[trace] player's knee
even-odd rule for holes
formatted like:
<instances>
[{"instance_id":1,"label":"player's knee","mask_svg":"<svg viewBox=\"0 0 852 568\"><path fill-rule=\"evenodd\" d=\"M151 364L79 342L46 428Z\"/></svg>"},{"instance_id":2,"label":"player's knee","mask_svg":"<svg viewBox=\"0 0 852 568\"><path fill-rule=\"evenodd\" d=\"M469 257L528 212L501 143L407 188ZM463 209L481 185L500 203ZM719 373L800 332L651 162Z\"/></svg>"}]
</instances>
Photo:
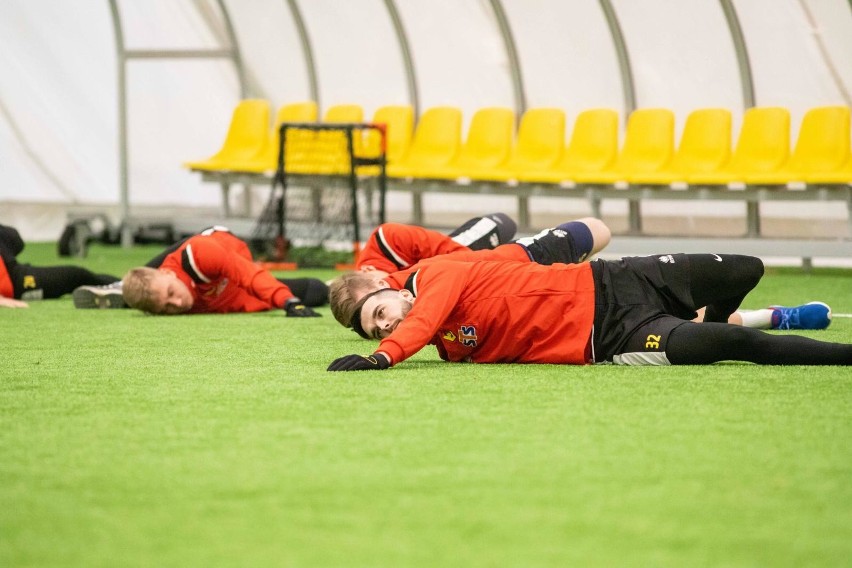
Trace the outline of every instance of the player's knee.
<instances>
[{"instance_id":1,"label":"player's knee","mask_svg":"<svg viewBox=\"0 0 852 568\"><path fill-rule=\"evenodd\" d=\"M311 278L306 280L308 280L304 293L300 298L305 305L310 307L319 306L326 304L328 300L329 290L328 286L320 280Z\"/></svg>"},{"instance_id":2,"label":"player's knee","mask_svg":"<svg viewBox=\"0 0 852 568\"><path fill-rule=\"evenodd\" d=\"M763 262L760 258L754 257L750 257L751 261L752 261L754 266L754 270L756 274L758 279L762 278L765 272L765 267Z\"/></svg>"},{"instance_id":3,"label":"player's knee","mask_svg":"<svg viewBox=\"0 0 852 568\"><path fill-rule=\"evenodd\" d=\"M496 226L496 231L500 244L504 244L510 242L514 237L517 230L517 226L513 219L504 213L496 212L485 216L495 222Z\"/></svg>"},{"instance_id":4,"label":"player's knee","mask_svg":"<svg viewBox=\"0 0 852 568\"><path fill-rule=\"evenodd\" d=\"M602 220L592 217L588 217L577 220L587 226L592 235L593 243L591 254L594 254L604 249L611 242L611 231L607 225Z\"/></svg>"},{"instance_id":5,"label":"player's knee","mask_svg":"<svg viewBox=\"0 0 852 568\"><path fill-rule=\"evenodd\" d=\"M738 264L742 275L749 283L752 287L756 286L763 276L765 271L765 268L762 260L756 257L741 255L738 260Z\"/></svg>"}]
</instances>

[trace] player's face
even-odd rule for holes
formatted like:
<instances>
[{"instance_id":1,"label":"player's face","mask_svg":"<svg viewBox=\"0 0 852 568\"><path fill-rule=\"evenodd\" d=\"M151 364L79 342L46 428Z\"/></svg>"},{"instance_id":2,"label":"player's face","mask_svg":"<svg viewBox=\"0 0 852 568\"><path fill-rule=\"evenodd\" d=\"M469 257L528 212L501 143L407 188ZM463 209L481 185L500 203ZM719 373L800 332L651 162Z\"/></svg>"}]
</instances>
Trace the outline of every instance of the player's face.
<instances>
[{"instance_id":1,"label":"player's face","mask_svg":"<svg viewBox=\"0 0 852 568\"><path fill-rule=\"evenodd\" d=\"M152 295L152 313L163 315L173 315L187 312L193 307L194 299L187 286L170 271L159 271L150 283L150 291Z\"/></svg>"},{"instance_id":2,"label":"player's face","mask_svg":"<svg viewBox=\"0 0 852 568\"><path fill-rule=\"evenodd\" d=\"M361 325L366 334L375 339L382 339L390 335L408 314L413 305L413 297L408 290L395 290L389 289L384 292L376 294L367 299L361 310Z\"/></svg>"},{"instance_id":3,"label":"player's face","mask_svg":"<svg viewBox=\"0 0 852 568\"><path fill-rule=\"evenodd\" d=\"M382 280L386 278L389 274L389 273L378 269L371 265L364 265L360 267L360 271L368 274L372 276L378 280Z\"/></svg>"}]
</instances>

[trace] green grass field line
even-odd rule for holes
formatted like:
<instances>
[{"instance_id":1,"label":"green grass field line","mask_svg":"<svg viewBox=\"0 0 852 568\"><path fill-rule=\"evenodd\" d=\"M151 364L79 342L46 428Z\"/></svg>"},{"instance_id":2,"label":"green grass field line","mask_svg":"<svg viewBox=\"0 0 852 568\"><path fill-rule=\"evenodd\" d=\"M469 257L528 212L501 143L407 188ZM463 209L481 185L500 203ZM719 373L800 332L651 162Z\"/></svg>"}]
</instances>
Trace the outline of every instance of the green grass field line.
<instances>
[{"instance_id":1,"label":"green grass field line","mask_svg":"<svg viewBox=\"0 0 852 568\"><path fill-rule=\"evenodd\" d=\"M0 566L817 566L845 566L852 555L852 375L847 368L762 367L729 363L707 367L641 368L446 364L429 347L399 368L383 373L326 373L327 362L345 353L369 352L373 345L338 327L326 307L320 319L291 319L277 313L218 316L149 317L130 310L75 310L69 298L33 303L28 310L0 310ZM770 269L763 283L746 299L745 308L823 299L838 312L852 313L852 271ZM117 248L95 246L80 265L117 275L154 255L159 247ZM811 337L852 343L852 320L838 318L827 331L806 333ZM51 244L28 245L21 259L37 264L58 263ZM335 273L317 270L304 273L326 279Z\"/></svg>"}]
</instances>

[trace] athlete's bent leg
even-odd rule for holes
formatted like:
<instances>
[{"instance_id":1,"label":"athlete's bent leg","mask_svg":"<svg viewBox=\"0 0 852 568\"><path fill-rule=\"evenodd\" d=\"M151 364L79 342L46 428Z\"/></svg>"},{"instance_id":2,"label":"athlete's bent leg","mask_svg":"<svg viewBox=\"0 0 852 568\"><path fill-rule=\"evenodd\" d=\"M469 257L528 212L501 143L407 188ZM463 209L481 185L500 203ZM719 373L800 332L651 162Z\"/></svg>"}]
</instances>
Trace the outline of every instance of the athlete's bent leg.
<instances>
[{"instance_id":1,"label":"athlete's bent leg","mask_svg":"<svg viewBox=\"0 0 852 568\"><path fill-rule=\"evenodd\" d=\"M586 226L592 236L592 245L587 256L593 256L605 248L611 242L611 231L607 225L601 220L593 217L588 217L575 220L567 224L579 223Z\"/></svg>"},{"instance_id":2,"label":"athlete's bent leg","mask_svg":"<svg viewBox=\"0 0 852 568\"><path fill-rule=\"evenodd\" d=\"M312 278L298 278L296 279L277 279L290 289L293 294L301 300L304 305L311 307L321 306L327 304L329 290L327 285L318 279Z\"/></svg>"},{"instance_id":3,"label":"athlete's bent leg","mask_svg":"<svg viewBox=\"0 0 852 568\"><path fill-rule=\"evenodd\" d=\"M710 322L725 323L740 305L745 296L754 288L762 277L764 272L763 263L759 258L741 255L715 254L687 254L690 273L690 289L695 307L707 306L703 321Z\"/></svg>"},{"instance_id":4,"label":"athlete's bent leg","mask_svg":"<svg viewBox=\"0 0 852 568\"><path fill-rule=\"evenodd\" d=\"M721 323L706 323L698 324L687 322L671 330L666 347L666 356L671 364L707 364L728 360L777 365L852 365L852 345L819 341L796 335L782 335L772 334L749 328Z\"/></svg>"},{"instance_id":5,"label":"athlete's bent leg","mask_svg":"<svg viewBox=\"0 0 852 568\"><path fill-rule=\"evenodd\" d=\"M519 238L514 242L524 247L532 261L544 265L549 265L555 263L579 263L584 261L601 250L609 243L611 236L609 229L602 221L594 218L583 218L578 220L567 222L552 228L546 229L531 237Z\"/></svg>"},{"instance_id":6,"label":"athlete's bent leg","mask_svg":"<svg viewBox=\"0 0 852 568\"><path fill-rule=\"evenodd\" d=\"M18 231L13 227L0 224L0 251L13 258L20 254L24 248L24 243Z\"/></svg>"},{"instance_id":7,"label":"athlete's bent leg","mask_svg":"<svg viewBox=\"0 0 852 568\"><path fill-rule=\"evenodd\" d=\"M504 213L493 213L479 217L472 218L456 229L449 235L453 240L473 250L487 250L508 242L514 237L517 227L514 221Z\"/></svg>"}]
</instances>

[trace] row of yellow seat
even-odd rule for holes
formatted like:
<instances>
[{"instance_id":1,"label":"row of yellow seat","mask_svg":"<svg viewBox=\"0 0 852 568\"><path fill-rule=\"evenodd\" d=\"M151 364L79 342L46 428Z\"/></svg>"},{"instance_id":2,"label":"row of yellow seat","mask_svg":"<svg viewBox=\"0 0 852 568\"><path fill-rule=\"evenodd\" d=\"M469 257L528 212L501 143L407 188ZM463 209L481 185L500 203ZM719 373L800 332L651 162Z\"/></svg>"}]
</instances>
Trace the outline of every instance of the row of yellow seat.
<instances>
[{"instance_id":1,"label":"row of yellow seat","mask_svg":"<svg viewBox=\"0 0 852 568\"><path fill-rule=\"evenodd\" d=\"M234 110L229 128L220 150L208 158L184 163L185 167L198 171L221 172L269 173L277 168L280 134L281 123L314 123L318 121L317 103L309 101L286 104L278 108L272 128L269 127L271 110L270 104L266 100L248 99L240 102ZM373 115L373 123L386 125L386 156L389 161L397 161L407 148L412 136L413 112L411 106L383 106ZM330 170L328 166L341 163L336 157L324 156L308 156L306 148L298 148L300 141L297 137L290 141L293 156L289 161L288 171L292 169L299 173L343 173ZM364 111L359 105L343 104L329 107L320 121L325 124L364 123ZM378 155L381 142L378 132L370 130L366 135L355 137L356 155L367 157ZM328 152L334 145L327 143L316 145L319 150Z\"/></svg>"},{"instance_id":2,"label":"row of yellow seat","mask_svg":"<svg viewBox=\"0 0 852 568\"><path fill-rule=\"evenodd\" d=\"M436 107L426 110L414 128L412 108L403 105L379 108L371 121L387 125L388 176L399 178L423 178L439 180L543 183L564 185L629 183L635 185L725 185L730 184L783 185L794 181L815 184L852 184L852 156L850 152L850 110L844 106L813 107L804 115L794 149L790 152L790 112L782 107L757 107L746 110L736 144L732 149L732 118L730 110L717 108L697 109L688 115L679 144L675 146L675 116L671 110L658 108L638 109L629 116L623 143L619 145L617 112L606 108L581 111L566 143L565 112L554 108L529 109L522 117L515 135L515 114L508 108L483 108L473 114L466 138L462 139L462 112L456 107ZM277 128L269 130L269 105L263 101L244 101L236 108L226 140L219 152L207 160L186 164L194 170L265 172L276 168L278 145ZM280 107L275 124L283 122L314 122L318 117L315 103L297 103ZM362 122L364 112L356 105L339 105L328 109L322 122ZM375 153L379 140L367 136L359 150L368 156ZM295 170L309 174L314 165L304 164Z\"/></svg>"},{"instance_id":3,"label":"row of yellow seat","mask_svg":"<svg viewBox=\"0 0 852 568\"><path fill-rule=\"evenodd\" d=\"M516 139L513 135L514 116L508 109L486 108L474 113L465 142L459 142L460 112L447 106L426 111L418 125L410 148L401 161L388 167L389 175L399 177L566 184L610 184L622 182L638 185L669 185L675 183L710 185L736 183L771 185L793 182L820 183L852 183L852 157L850 153L850 112L847 106L811 108L804 116L794 150L790 153L790 112L780 107L751 108L745 113L736 146L731 150L732 118L729 110L716 108L695 110L687 117L680 143L675 149L674 136L675 114L669 109L638 109L629 116L623 144L618 146L618 113L608 109L585 110L578 115L569 140L565 144L565 114L559 109L532 109L523 114Z\"/></svg>"}]
</instances>

